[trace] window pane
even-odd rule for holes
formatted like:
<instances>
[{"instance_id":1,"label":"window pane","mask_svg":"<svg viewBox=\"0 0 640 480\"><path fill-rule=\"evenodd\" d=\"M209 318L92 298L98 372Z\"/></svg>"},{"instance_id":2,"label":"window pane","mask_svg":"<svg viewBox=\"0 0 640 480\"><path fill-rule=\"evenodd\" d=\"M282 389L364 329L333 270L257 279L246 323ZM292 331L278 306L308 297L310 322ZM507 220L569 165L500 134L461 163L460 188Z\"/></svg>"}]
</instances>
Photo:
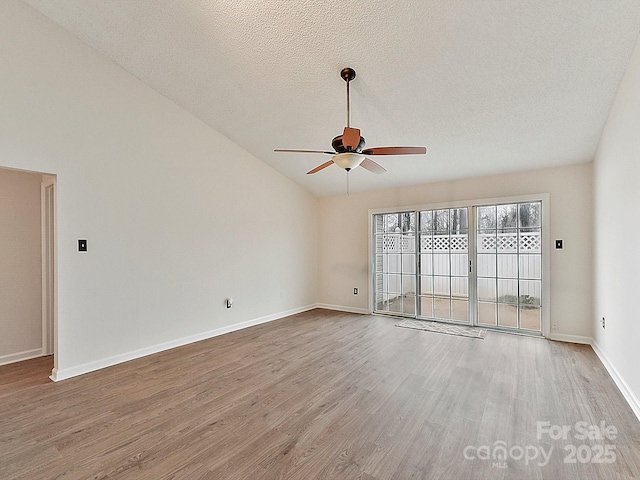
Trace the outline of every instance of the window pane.
<instances>
[{"instance_id":1,"label":"window pane","mask_svg":"<svg viewBox=\"0 0 640 480\"><path fill-rule=\"evenodd\" d=\"M536 202L534 203L527 203L519 204L518 208L519 210L519 227L522 228L541 227L541 202Z\"/></svg>"},{"instance_id":2,"label":"window pane","mask_svg":"<svg viewBox=\"0 0 640 480\"><path fill-rule=\"evenodd\" d=\"M468 301L452 300L452 319L455 320L467 322L469 321L468 310Z\"/></svg>"},{"instance_id":3,"label":"window pane","mask_svg":"<svg viewBox=\"0 0 640 480\"><path fill-rule=\"evenodd\" d=\"M409 294L414 294L416 293L415 282L415 276L402 275L402 292L404 295Z\"/></svg>"},{"instance_id":4,"label":"window pane","mask_svg":"<svg viewBox=\"0 0 640 480\"><path fill-rule=\"evenodd\" d=\"M478 307L478 320L479 324L488 325L497 325L496 316L496 308L497 304L491 303L479 302Z\"/></svg>"},{"instance_id":5,"label":"window pane","mask_svg":"<svg viewBox=\"0 0 640 480\"><path fill-rule=\"evenodd\" d=\"M397 295L401 293L401 275L394 274L390 274L389 276L388 274L388 292Z\"/></svg>"},{"instance_id":6,"label":"window pane","mask_svg":"<svg viewBox=\"0 0 640 480\"><path fill-rule=\"evenodd\" d=\"M416 297L414 296L405 296L403 299L402 303L403 307L403 313L406 314L411 315L415 315L415 305Z\"/></svg>"},{"instance_id":7,"label":"window pane","mask_svg":"<svg viewBox=\"0 0 640 480\"><path fill-rule=\"evenodd\" d=\"M496 206L486 206L484 207L479 207L477 210L477 214L478 220L477 224L479 229L496 229Z\"/></svg>"},{"instance_id":8,"label":"window pane","mask_svg":"<svg viewBox=\"0 0 640 480\"><path fill-rule=\"evenodd\" d=\"M497 276L503 278L518 278L518 255L514 254L502 254L497 256Z\"/></svg>"},{"instance_id":9,"label":"window pane","mask_svg":"<svg viewBox=\"0 0 640 480\"><path fill-rule=\"evenodd\" d=\"M521 306L530 306L537 307L541 306L541 281L533 280L521 280L519 283L519 302Z\"/></svg>"},{"instance_id":10,"label":"window pane","mask_svg":"<svg viewBox=\"0 0 640 480\"><path fill-rule=\"evenodd\" d=\"M468 276L469 265L468 256L467 254L451 254L451 275L456 276Z\"/></svg>"},{"instance_id":11,"label":"window pane","mask_svg":"<svg viewBox=\"0 0 640 480\"><path fill-rule=\"evenodd\" d=\"M541 247L542 241L540 228L536 227L520 231L519 248L520 253L541 253Z\"/></svg>"},{"instance_id":12,"label":"window pane","mask_svg":"<svg viewBox=\"0 0 640 480\"><path fill-rule=\"evenodd\" d=\"M442 296L450 296L450 281L449 277L433 277L434 283L434 294Z\"/></svg>"},{"instance_id":13,"label":"window pane","mask_svg":"<svg viewBox=\"0 0 640 480\"><path fill-rule=\"evenodd\" d=\"M496 302L496 279L491 279L479 278L477 282L478 286L478 296L479 300L489 301Z\"/></svg>"},{"instance_id":14,"label":"window pane","mask_svg":"<svg viewBox=\"0 0 640 480\"><path fill-rule=\"evenodd\" d=\"M516 230L511 230L505 229L498 232L496 241L497 245L497 249L498 253L518 253L518 234Z\"/></svg>"},{"instance_id":15,"label":"window pane","mask_svg":"<svg viewBox=\"0 0 640 480\"><path fill-rule=\"evenodd\" d=\"M501 230L509 228L517 228L517 207L514 203L509 205L497 205L497 228Z\"/></svg>"},{"instance_id":16,"label":"window pane","mask_svg":"<svg viewBox=\"0 0 640 480\"><path fill-rule=\"evenodd\" d=\"M426 317L433 317L433 298L431 297L420 297L421 306L421 310L420 312L421 316Z\"/></svg>"},{"instance_id":17,"label":"window pane","mask_svg":"<svg viewBox=\"0 0 640 480\"><path fill-rule=\"evenodd\" d=\"M385 232L391 233L399 233L400 231L398 220L398 214L387 214L384 216Z\"/></svg>"},{"instance_id":18,"label":"window pane","mask_svg":"<svg viewBox=\"0 0 640 480\"><path fill-rule=\"evenodd\" d=\"M447 297L434 297L434 314L436 318L449 319L451 318L450 303L450 299Z\"/></svg>"},{"instance_id":19,"label":"window pane","mask_svg":"<svg viewBox=\"0 0 640 480\"><path fill-rule=\"evenodd\" d=\"M388 272L391 273L401 273L401 254L397 254L393 253L395 254L390 254L387 256L387 260L388 264L387 263Z\"/></svg>"},{"instance_id":20,"label":"window pane","mask_svg":"<svg viewBox=\"0 0 640 480\"><path fill-rule=\"evenodd\" d=\"M380 234L384 232L384 215L375 215L374 218L375 227L374 231L376 234Z\"/></svg>"},{"instance_id":21,"label":"window pane","mask_svg":"<svg viewBox=\"0 0 640 480\"><path fill-rule=\"evenodd\" d=\"M434 227L436 232L448 233L449 229L449 210L434 210Z\"/></svg>"},{"instance_id":22,"label":"window pane","mask_svg":"<svg viewBox=\"0 0 640 480\"><path fill-rule=\"evenodd\" d=\"M421 283L420 288L421 288L421 292L420 293L424 295L433 295L433 277L429 276L421 276L420 279Z\"/></svg>"},{"instance_id":23,"label":"window pane","mask_svg":"<svg viewBox=\"0 0 640 480\"><path fill-rule=\"evenodd\" d=\"M531 254L533 255L521 254L519 257L519 273L520 278L525 279L542 279L542 274L541 267L542 259L541 255Z\"/></svg>"},{"instance_id":24,"label":"window pane","mask_svg":"<svg viewBox=\"0 0 640 480\"><path fill-rule=\"evenodd\" d=\"M432 256L429 254L423 254L421 255L420 264L420 273L425 274L431 274L433 273L432 262Z\"/></svg>"},{"instance_id":25,"label":"window pane","mask_svg":"<svg viewBox=\"0 0 640 480\"><path fill-rule=\"evenodd\" d=\"M518 308L516 305L498 304L498 325L501 326L517 328L517 322Z\"/></svg>"},{"instance_id":26,"label":"window pane","mask_svg":"<svg viewBox=\"0 0 640 480\"><path fill-rule=\"evenodd\" d=\"M468 231L464 230L457 233L452 233L450 237L450 249L452 253L467 254L468 252Z\"/></svg>"},{"instance_id":27,"label":"window pane","mask_svg":"<svg viewBox=\"0 0 640 480\"><path fill-rule=\"evenodd\" d=\"M389 276L388 274L382 276L382 291L386 293L387 292L389 291Z\"/></svg>"},{"instance_id":28,"label":"window pane","mask_svg":"<svg viewBox=\"0 0 640 480\"><path fill-rule=\"evenodd\" d=\"M468 299L468 277L451 277L451 296L454 298L464 299Z\"/></svg>"},{"instance_id":29,"label":"window pane","mask_svg":"<svg viewBox=\"0 0 640 480\"><path fill-rule=\"evenodd\" d=\"M415 236L410 234L402 235L400 244L401 252L406 253L415 253Z\"/></svg>"},{"instance_id":30,"label":"window pane","mask_svg":"<svg viewBox=\"0 0 640 480\"><path fill-rule=\"evenodd\" d=\"M437 253L443 253L448 254L450 251L450 238L448 233L445 234L439 233L433 236L433 251Z\"/></svg>"},{"instance_id":31,"label":"window pane","mask_svg":"<svg viewBox=\"0 0 640 480\"><path fill-rule=\"evenodd\" d=\"M512 280L498 279L498 302L503 303L515 304L516 306L518 303L518 280Z\"/></svg>"},{"instance_id":32,"label":"window pane","mask_svg":"<svg viewBox=\"0 0 640 480\"><path fill-rule=\"evenodd\" d=\"M478 253L496 253L498 240L497 236L495 231L486 230L482 230L478 232L478 236L477 243Z\"/></svg>"},{"instance_id":33,"label":"window pane","mask_svg":"<svg viewBox=\"0 0 640 480\"><path fill-rule=\"evenodd\" d=\"M520 306L520 316L521 328L530 330L541 331L541 308L534 307Z\"/></svg>"},{"instance_id":34,"label":"window pane","mask_svg":"<svg viewBox=\"0 0 640 480\"><path fill-rule=\"evenodd\" d=\"M433 270L435 275L449 275L450 271L450 267L449 262L450 259L448 254L433 254Z\"/></svg>"},{"instance_id":35,"label":"window pane","mask_svg":"<svg viewBox=\"0 0 640 480\"><path fill-rule=\"evenodd\" d=\"M450 227L451 233L462 233L467 231L468 227L467 208L459 208L457 209L451 209L449 213Z\"/></svg>"},{"instance_id":36,"label":"window pane","mask_svg":"<svg viewBox=\"0 0 640 480\"><path fill-rule=\"evenodd\" d=\"M402 273L407 274L415 274L416 265L415 254L402 254Z\"/></svg>"},{"instance_id":37,"label":"window pane","mask_svg":"<svg viewBox=\"0 0 640 480\"><path fill-rule=\"evenodd\" d=\"M433 211L424 211L420 213L420 230L423 232L427 232L432 233L434 229L433 224Z\"/></svg>"},{"instance_id":38,"label":"window pane","mask_svg":"<svg viewBox=\"0 0 640 480\"><path fill-rule=\"evenodd\" d=\"M396 313L402 313L402 297L397 297L392 300L390 300L389 305L389 312Z\"/></svg>"},{"instance_id":39,"label":"window pane","mask_svg":"<svg viewBox=\"0 0 640 480\"><path fill-rule=\"evenodd\" d=\"M420 250L421 252L430 253L433 251L433 240L432 235L428 235L424 234L420 236Z\"/></svg>"},{"instance_id":40,"label":"window pane","mask_svg":"<svg viewBox=\"0 0 640 480\"><path fill-rule=\"evenodd\" d=\"M496 255L488 254L477 254L477 272L478 276L483 277L496 277Z\"/></svg>"}]
</instances>

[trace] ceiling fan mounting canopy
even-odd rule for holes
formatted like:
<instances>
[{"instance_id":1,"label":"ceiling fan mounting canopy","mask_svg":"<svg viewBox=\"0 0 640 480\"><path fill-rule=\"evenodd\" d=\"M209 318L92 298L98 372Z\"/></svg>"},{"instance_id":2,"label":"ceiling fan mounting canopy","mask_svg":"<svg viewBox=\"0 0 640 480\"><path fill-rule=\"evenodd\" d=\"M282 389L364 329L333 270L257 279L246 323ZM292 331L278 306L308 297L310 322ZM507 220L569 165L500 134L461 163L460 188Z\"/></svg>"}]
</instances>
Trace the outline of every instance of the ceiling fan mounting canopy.
<instances>
[{"instance_id":1,"label":"ceiling fan mounting canopy","mask_svg":"<svg viewBox=\"0 0 640 480\"><path fill-rule=\"evenodd\" d=\"M342 69L340 74L343 79L348 82L356 78L356 74L355 70L349 67L345 67L347 68Z\"/></svg>"},{"instance_id":2,"label":"ceiling fan mounting canopy","mask_svg":"<svg viewBox=\"0 0 640 480\"><path fill-rule=\"evenodd\" d=\"M387 171L380 165L365 157L377 155L399 155L426 154L426 147L376 147L365 149L365 139L360 134L360 130L351 126L350 92L349 83L357 76L354 69L348 67L341 70L340 75L346 83L347 109L347 125L344 129L342 134L333 138L332 142L333 152L327 151L291 149L276 149L275 152L309 153L315 153L332 155L332 159L306 173L313 174L330 166L334 163L347 171L360 165L364 168L374 173L383 173Z\"/></svg>"}]
</instances>

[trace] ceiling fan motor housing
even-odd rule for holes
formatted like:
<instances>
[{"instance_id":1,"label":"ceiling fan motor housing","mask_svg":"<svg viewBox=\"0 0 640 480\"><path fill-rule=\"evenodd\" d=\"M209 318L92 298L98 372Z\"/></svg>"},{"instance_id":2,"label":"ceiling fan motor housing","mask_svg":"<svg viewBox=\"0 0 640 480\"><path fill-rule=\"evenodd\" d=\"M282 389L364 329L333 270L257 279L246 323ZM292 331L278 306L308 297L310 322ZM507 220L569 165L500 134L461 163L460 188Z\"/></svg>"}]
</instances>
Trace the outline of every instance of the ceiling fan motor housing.
<instances>
[{"instance_id":1,"label":"ceiling fan motor housing","mask_svg":"<svg viewBox=\"0 0 640 480\"><path fill-rule=\"evenodd\" d=\"M364 137L360 136L360 140L358 145L355 150L350 150L343 145L342 139L342 135L340 135L335 137L332 141L332 147L336 153L345 153L350 151L354 151L358 153L363 149L365 145L365 141Z\"/></svg>"}]
</instances>

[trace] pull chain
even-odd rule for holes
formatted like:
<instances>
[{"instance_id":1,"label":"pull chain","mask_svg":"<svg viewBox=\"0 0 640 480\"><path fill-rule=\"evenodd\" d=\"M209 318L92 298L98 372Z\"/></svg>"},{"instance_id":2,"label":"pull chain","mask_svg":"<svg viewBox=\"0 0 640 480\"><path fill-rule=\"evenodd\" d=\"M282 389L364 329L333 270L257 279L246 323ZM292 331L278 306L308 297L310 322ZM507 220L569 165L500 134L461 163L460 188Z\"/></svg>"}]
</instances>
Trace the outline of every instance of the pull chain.
<instances>
[{"instance_id":1,"label":"pull chain","mask_svg":"<svg viewBox=\"0 0 640 480\"><path fill-rule=\"evenodd\" d=\"M347 171L347 195L350 196L350 183L349 179L350 179L349 173L351 172Z\"/></svg>"}]
</instances>

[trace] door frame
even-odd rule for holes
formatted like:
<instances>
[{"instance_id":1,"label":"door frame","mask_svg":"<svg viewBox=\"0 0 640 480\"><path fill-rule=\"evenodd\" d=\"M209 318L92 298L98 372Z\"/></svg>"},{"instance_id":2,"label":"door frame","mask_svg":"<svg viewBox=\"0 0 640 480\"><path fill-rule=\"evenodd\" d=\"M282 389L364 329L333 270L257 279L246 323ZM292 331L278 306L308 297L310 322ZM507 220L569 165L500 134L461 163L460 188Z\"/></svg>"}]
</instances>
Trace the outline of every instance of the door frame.
<instances>
[{"instance_id":1,"label":"door frame","mask_svg":"<svg viewBox=\"0 0 640 480\"><path fill-rule=\"evenodd\" d=\"M57 196L56 175L43 174L41 186L41 224L42 266L42 356L54 355L54 364L56 364L57 342L57 236Z\"/></svg>"},{"instance_id":2,"label":"door frame","mask_svg":"<svg viewBox=\"0 0 640 480\"><path fill-rule=\"evenodd\" d=\"M550 193L533 194L487 198L457 201L372 209L368 209L368 309L370 314L374 314L375 306L375 276L374 267L375 263L374 226L374 215L383 214L428 210L470 207L469 215L470 229L472 220L475 226L475 213L477 207L497 204L522 203L540 201L542 205L542 302L541 320L542 324L541 332L542 336L548 338L551 334L550 303L550 259L551 255L550 246ZM477 298L475 278L477 250L474 237L472 246L470 237L469 253L473 275L470 275L469 295L470 311L470 325L477 325ZM514 330L512 333L521 333Z\"/></svg>"}]
</instances>

